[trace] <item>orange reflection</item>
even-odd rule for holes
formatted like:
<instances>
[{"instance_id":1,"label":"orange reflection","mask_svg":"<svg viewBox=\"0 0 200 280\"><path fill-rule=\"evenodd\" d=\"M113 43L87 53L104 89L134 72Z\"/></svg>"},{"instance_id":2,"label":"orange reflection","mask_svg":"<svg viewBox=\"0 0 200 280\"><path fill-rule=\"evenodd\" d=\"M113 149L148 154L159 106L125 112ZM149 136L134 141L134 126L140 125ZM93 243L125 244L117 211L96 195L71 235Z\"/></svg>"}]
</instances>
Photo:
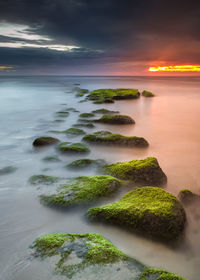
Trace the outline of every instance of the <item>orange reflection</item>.
<instances>
[{"instance_id":1,"label":"orange reflection","mask_svg":"<svg viewBox=\"0 0 200 280\"><path fill-rule=\"evenodd\" d=\"M148 71L153 72L163 71L170 72L200 72L200 65L180 65L176 66L161 66L153 67L149 67Z\"/></svg>"}]
</instances>

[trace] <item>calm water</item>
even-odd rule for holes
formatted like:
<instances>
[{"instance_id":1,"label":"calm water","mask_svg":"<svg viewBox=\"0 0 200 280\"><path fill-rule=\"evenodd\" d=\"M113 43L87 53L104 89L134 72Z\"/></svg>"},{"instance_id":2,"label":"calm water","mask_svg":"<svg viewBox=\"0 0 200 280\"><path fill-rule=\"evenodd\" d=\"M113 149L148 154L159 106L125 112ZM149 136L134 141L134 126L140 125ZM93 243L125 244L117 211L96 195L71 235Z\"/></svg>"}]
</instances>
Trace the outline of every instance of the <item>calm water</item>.
<instances>
[{"instance_id":1,"label":"calm water","mask_svg":"<svg viewBox=\"0 0 200 280\"><path fill-rule=\"evenodd\" d=\"M1 122L0 137L0 152L1 156L0 169L6 166L13 166L18 169L10 174L0 176L0 280L34 280L65 279L52 274L53 269L49 269L43 264L30 260L28 248L35 238L45 233L58 232L97 232L102 234L110 240L124 252L146 264L171 271L185 277L189 280L199 280L200 268L200 208L198 204L187 209L188 223L183 240L173 248L134 235L116 227L107 226L99 224L89 224L84 218L85 209L79 209L68 212L57 211L40 205L38 195L54 191L56 186L40 187L32 186L27 182L30 175L39 174L55 175L67 178L79 175L95 174L95 169L82 172L69 172L64 165L81 156L59 155L61 161L57 163L47 163L42 160L44 156L57 154L55 147L46 148L36 152L32 147L32 142L35 137L45 135L54 135L50 131L70 128L78 120L78 113L71 112L69 118L63 118L64 122L54 122L58 118L55 112L72 106L82 112L87 112L102 107L120 111L120 113L131 115L136 122L134 126L120 126L98 125L93 129L84 129L88 132L105 129L127 135L143 136L149 141L150 145L148 149L118 148L91 146L90 158L102 158L109 162L139 159L149 156L156 156L162 168L168 177L167 190L176 195L182 188L189 188L194 192L200 194L200 159L199 155L200 147L200 131L199 127L200 107L200 78L156 78L134 77L0 77L0 118ZM117 101L113 104L102 105L95 105L90 102L78 103L81 98L76 98L73 89L76 83L80 83L80 87L91 90L99 88L120 87L127 87L150 90L156 94L156 98L148 99L142 98L130 101ZM62 140L78 142L81 138L77 137L69 139L66 135L55 135Z\"/></svg>"}]
</instances>

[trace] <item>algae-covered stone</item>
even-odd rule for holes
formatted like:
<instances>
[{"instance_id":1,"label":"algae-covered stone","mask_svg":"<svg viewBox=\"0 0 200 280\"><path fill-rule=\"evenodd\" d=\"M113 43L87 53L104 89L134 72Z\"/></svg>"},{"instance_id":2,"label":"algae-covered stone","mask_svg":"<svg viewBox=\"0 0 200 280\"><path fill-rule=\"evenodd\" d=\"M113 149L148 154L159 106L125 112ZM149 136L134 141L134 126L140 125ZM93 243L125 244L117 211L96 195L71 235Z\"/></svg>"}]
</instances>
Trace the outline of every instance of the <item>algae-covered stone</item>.
<instances>
[{"instance_id":1,"label":"algae-covered stone","mask_svg":"<svg viewBox=\"0 0 200 280\"><path fill-rule=\"evenodd\" d=\"M85 145L81 143L73 143L67 142L63 142L58 145L58 149L62 152L69 152L82 153L86 153L90 152L90 149Z\"/></svg>"},{"instance_id":2,"label":"algae-covered stone","mask_svg":"<svg viewBox=\"0 0 200 280\"><path fill-rule=\"evenodd\" d=\"M94 113L82 113L78 116L80 117L83 118L87 118L90 117L88 118L93 117L95 116Z\"/></svg>"},{"instance_id":3,"label":"algae-covered stone","mask_svg":"<svg viewBox=\"0 0 200 280\"><path fill-rule=\"evenodd\" d=\"M101 166L105 165L105 161L101 159L94 160L90 159L85 158L87 159L82 159L76 160L66 165L67 168L77 169L91 167L93 166L98 167L103 167Z\"/></svg>"},{"instance_id":4,"label":"algae-covered stone","mask_svg":"<svg viewBox=\"0 0 200 280\"><path fill-rule=\"evenodd\" d=\"M56 116L63 117L68 117L69 116L69 112L67 111L59 111L55 113L58 115Z\"/></svg>"},{"instance_id":5,"label":"algae-covered stone","mask_svg":"<svg viewBox=\"0 0 200 280\"><path fill-rule=\"evenodd\" d=\"M103 115L101 118L93 120L95 122L103 123L108 124L134 124L135 122L130 116L124 115Z\"/></svg>"},{"instance_id":6,"label":"algae-covered stone","mask_svg":"<svg viewBox=\"0 0 200 280\"><path fill-rule=\"evenodd\" d=\"M85 279L100 280L106 279L113 280L119 279L128 280L186 280L176 275L168 272L147 267L136 260L128 256L122 252L100 234L94 233L75 234L73 233L52 233L41 236L34 241L32 248L34 251L33 257L43 262L45 261L55 265L55 271L68 279L77 280L87 280Z\"/></svg>"},{"instance_id":7,"label":"algae-covered stone","mask_svg":"<svg viewBox=\"0 0 200 280\"><path fill-rule=\"evenodd\" d=\"M117 114L120 112L118 111L114 111L103 108L95 110L93 110L92 113L97 114L108 114L106 115L111 114Z\"/></svg>"},{"instance_id":8,"label":"algae-covered stone","mask_svg":"<svg viewBox=\"0 0 200 280\"><path fill-rule=\"evenodd\" d=\"M116 89L100 89L89 92L91 93L87 96L89 100L93 100L95 104L108 103L113 103L115 99L116 100L127 99L132 99L139 98L140 94L138 90L139 89L131 89L120 88Z\"/></svg>"},{"instance_id":9,"label":"algae-covered stone","mask_svg":"<svg viewBox=\"0 0 200 280\"><path fill-rule=\"evenodd\" d=\"M106 197L112 194L118 190L122 183L122 181L113 177L109 176L84 176L72 179L66 184L60 186L57 190L56 194L48 195L41 195L41 202L45 204L60 207L67 207L79 204L84 204L101 198Z\"/></svg>"},{"instance_id":10,"label":"algae-covered stone","mask_svg":"<svg viewBox=\"0 0 200 280\"><path fill-rule=\"evenodd\" d=\"M48 136L45 136L37 138L33 141L33 146L42 146L55 144L59 142L59 139L52 137Z\"/></svg>"},{"instance_id":11,"label":"algae-covered stone","mask_svg":"<svg viewBox=\"0 0 200 280\"><path fill-rule=\"evenodd\" d=\"M65 111L72 112L78 112L80 111L72 107L67 108Z\"/></svg>"},{"instance_id":12,"label":"algae-covered stone","mask_svg":"<svg viewBox=\"0 0 200 280\"><path fill-rule=\"evenodd\" d=\"M29 178L29 182L34 185L37 184L50 184L58 182L61 179L58 177L52 176L42 175L44 174L40 174L38 175L34 175Z\"/></svg>"},{"instance_id":13,"label":"algae-covered stone","mask_svg":"<svg viewBox=\"0 0 200 280\"><path fill-rule=\"evenodd\" d=\"M173 239L179 236L182 231L183 231L186 220L185 212L182 206L176 197L162 189L157 187L141 187L125 194L123 198L116 202L103 206L89 209L88 213L89 217L111 223L124 226L132 230L146 235L163 239Z\"/></svg>"},{"instance_id":14,"label":"algae-covered stone","mask_svg":"<svg viewBox=\"0 0 200 280\"><path fill-rule=\"evenodd\" d=\"M200 202L200 195L195 194L191 191L187 189L184 189L180 191L179 194L179 199L180 199L182 203L187 204L189 204L193 202Z\"/></svg>"},{"instance_id":15,"label":"algae-covered stone","mask_svg":"<svg viewBox=\"0 0 200 280\"><path fill-rule=\"evenodd\" d=\"M145 97L154 97L155 96L152 92L145 90L142 92L142 95Z\"/></svg>"},{"instance_id":16,"label":"algae-covered stone","mask_svg":"<svg viewBox=\"0 0 200 280\"><path fill-rule=\"evenodd\" d=\"M77 135L81 135L85 134L85 131L81 129L75 128L70 128L64 131L66 132L64 133L68 134Z\"/></svg>"},{"instance_id":17,"label":"algae-covered stone","mask_svg":"<svg viewBox=\"0 0 200 280\"><path fill-rule=\"evenodd\" d=\"M57 162L61 161L58 156L54 155L50 156L47 156L43 158L43 161L52 162Z\"/></svg>"},{"instance_id":18,"label":"algae-covered stone","mask_svg":"<svg viewBox=\"0 0 200 280\"><path fill-rule=\"evenodd\" d=\"M105 165L104 170L106 173L121 179L134 181L135 183L144 184L156 185L160 185L166 182L167 178L166 176L160 167L158 162L156 158L152 157L148 157L148 158L140 160L134 160L123 162L118 162L113 164L107 165Z\"/></svg>"},{"instance_id":19,"label":"algae-covered stone","mask_svg":"<svg viewBox=\"0 0 200 280\"><path fill-rule=\"evenodd\" d=\"M77 97L81 97L90 92L88 91L90 90L86 89L76 88L77 93L76 96Z\"/></svg>"},{"instance_id":20,"label":"algae-covered stone","mask_svg":"<svg viewBox=\"0 0 200 280\"><path fill-rule=\"evenodd\" d=\"M111 132L107 131L99 131L92 134L88 134L83 137L83 140L90 143L110 144L116 145L129 146L142 147L146 147L148 146L148 142L142 137L130 136L124 136L120 134L112 134Z\"/></svg>"},{"instance_id":21,"label":"algae-covered stone","mask_svg":"<svg viewBox=\"0 0 200 280\"><path fill-rule=\"evenodd\" d=\"M95 125L91 123L76 123L78 124L74 124L73 127L80 127L93 128L95 127Z\"/></svg>"}]
</instances>

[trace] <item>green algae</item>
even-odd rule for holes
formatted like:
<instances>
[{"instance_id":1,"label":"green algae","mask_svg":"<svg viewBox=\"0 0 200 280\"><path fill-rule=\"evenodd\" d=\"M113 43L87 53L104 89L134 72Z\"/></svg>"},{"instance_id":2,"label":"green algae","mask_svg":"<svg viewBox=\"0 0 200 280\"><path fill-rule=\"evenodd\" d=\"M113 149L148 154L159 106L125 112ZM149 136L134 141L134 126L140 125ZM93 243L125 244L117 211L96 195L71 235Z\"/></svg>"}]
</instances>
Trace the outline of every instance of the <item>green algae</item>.
<instances>
[{"instance_id":1,"label":"green algae","mask_svg":"<svg viewBox=\"0 0 200 280\"><path fill-rule=\"evenodd\" d=\"M76 88L77 93L76 96L76 97L80 97L84 96L84 95L89 93L89 90L87 89Z\"/></svg>"},{"instance_id":2,"label":"green algae","mask_svg":"<svg viewBox=\"0 0 200 280\"><path fill-rule=\"evenodd\" d=\"M152 92L145 90L142 92L142 95L145 97L154 97L155 96Z\"/></svg>"},{"instance_id":3,"label":"green algae","mask_svg":"<svg viewBox=\"0 0 200 280\"><path fill-rule=\"evenodd\" d=\"M176 197L160 188L156 187L147 187L137 188L134 190L129 192L123 196L123 198L116 202L103 206L88 209L88 216L93 219L111 223L127 227L128 229L153 237L166 240L177 238L183 230L186 220L186 215L182 206Z\"/></svg>"},{"instance_id":4,"label":"green algae","mask_svg":"<svg viewBox=\"0 0 200 280\"><path fill-rule=\"evenodd\" d=\"M60 117L68 117L69 116L69 112L67 111L60 111L56 112L56 115Z\"/></svg>"},{"instance_id":5,"label":"green algae","mask_svg":"<svg viewBox=\"0 0 200 280\"><path fill-rule=\"evenodd\" d=\"M89 100L93 100L95 104L108 103L113 103L115 99L116 100L127 99L132 99L139 98L140 96L140 94L138 90L136 89L131 89L120 88L116 89L100 89L92 91L89 93L88 98Z\"/></svg>"},{"instance_id":6,"label":"green algae","mask_svg":"<svg viewBox=\"0 0 200 280\"><path fill-rule=\"evenodd\" d=\"M124 136L120 134L112 134L111 132L107 131L99 131L92 134L88 134L84 136L82 140L91 143L112 144L126 146L145 147L149 146L148 145L148 143L143 137L129 136Z\"/></svg>"},{"instance_id":7,"label":"green algae","mask_svg":"<svg viewBox=\"0 0 200 280\"><path fill-rule=\"evenodd\" d=\"M66 165L67 168L77 169L90 167L94 166L99 167L103 167L101 166L105 165L105 161L101 159L94 160L90 159L85 158L87 159L82 159L76 160Z\"/></svg>"},{"instance_id":8,"label":"green algae","mask_svg":"<svg viewBox=\"0 0 200 280\"><path fill-rule=\"evenodd\" d=\"M86 134L84 130L76 128L71 128L61 131L55 130L49 131L52 133L56 133L60 134L58 133L64 134L77 135L81 135Z\"/></svg>"},{"instance_id":9,"label":"green algae","mask_svg":"<svg viewBox=\"0 0 200 280\"><path fill-rule=\"evenodd\" d=\"M134 124L135 122L130 116L124 115L103 115L101 118L93 120L95 122L103 123L108 124Z\"/></svg>"},{"instance_id":10,"label":"green algae","mask_svg":"<svg viewBox=\"0 0 200 280\"><path fill-rule=\"evenodd\" d=\"M96 116L92 113L82 113L78 116L82 118L88 118Z\"/></svg>"},{"instance_id":11,"label":"green algae","mask_svg":"<svg viewBox=\"0 0 200 280\"><path fill-rule=\"evenodd\" d=\"M39 184L50 184L58 182L61 179L58 177L52 176L42 175L44 174L40 174L38 175L34 175L29 178L29 182L34 185Z\"/></svg>"},{"instance_id":12,"label":"green algae","mask_svg":"<svg viewBox=\"0 0 200 280\"><path fill-rule=\"evenodd\" d=\"M42 146L55 144L59 142L59 139L53 137L47 136L44 136L37 138L33 141L32 145L33 143L33 146L37 147L38 146Z\"/></svg>"},{"instance_id":13,"label":"green algae","mask_svg":"<svg viewBox=\"0 0 200 280\"><path fill-rule=\"evenodd\" d=\"M41 202L47 205L52 206L63 207L67 207L76 205L81 204L86 204L95 200L98 199L109 196L118 190L121 185L122 185L122 181L111 176L83 176L74 178L69 181L69 183L60 186L57 190L56 194L48 195L44 195L40 196Z\"/></svg>"},{"instance_id":14,"label":"green algae","mask_svg":"<svg viewBox=\"0 0 200 280\"><path fill-rule=\"evenodd\" d=\"M62 152L69 152L86 153L90 152L90 149L85 145L81 143L73 143L67 142L63 142L58 145L58 149Z\"/></svg>"},{"instance_id":15,"label":"green algae","mask_svg":"<svg viewBox=\"0 0 200 280\"><path fill-rule=\"evenodd\" d=\"M118 162L113 164L107 165L105 165L104 170L105 173L116 177L125 180L131 180L135 182L135 183L144 184L156 185L160 185L166 182L167 178L166 176L160 167L158 162L156 158L152 157L148 157L148 158L140 160L134 160L123 162Z\"/></svg>"},{"instance_id":16,"label":"green algae","mask_svg":"<svg viewBox=\"0 0 200 280\"><path fill-rule=\"evenodd\" d=\"M139 279L140 280L151 280L149 279L156 280L186 280L186 279L177 275L173 273L168 272L163 270L151 268L152 267L147 267L141 275Z\"/></svg>"},{"instance_id":17,"label":"green algae","mask_svg":"<svg viewBox=\"0 0 200 280\"><path fill-rule=\"evenodd\" d=\"M94 110L93 109L92 113L97 114L117 114L120 112L118 111L114 111L103 108L100 109Z\"/></svg>"},{"instance_id":18,"label":"green algae","mask_svg":"<svg viewBox=\"0 0 200 280\"><path fill-rule=\"evenodd\" d=\"M91 123L76 123L78 124L74 124L73 127L80 127L93 128L95 127L95 125Z\"/></svg>"},{"instance_id":19,"label":"green algae","mask_svg":"<svg viewBox=\"0 0 200 280\"><path fill-rule=\"evenodd\" d=\"M51 156L47 156L42 159L44 161L53 162L57 162L61 161L58 156L54 155L56 156L53 155Z\"/></svg>"}]
</instances>

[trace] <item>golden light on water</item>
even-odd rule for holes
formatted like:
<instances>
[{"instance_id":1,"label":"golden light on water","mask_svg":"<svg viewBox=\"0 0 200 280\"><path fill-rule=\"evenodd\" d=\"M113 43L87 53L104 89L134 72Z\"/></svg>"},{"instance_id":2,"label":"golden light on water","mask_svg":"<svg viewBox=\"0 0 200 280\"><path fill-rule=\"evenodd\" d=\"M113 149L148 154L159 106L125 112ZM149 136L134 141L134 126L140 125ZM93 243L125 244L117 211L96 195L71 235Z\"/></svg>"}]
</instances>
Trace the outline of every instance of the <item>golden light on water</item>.
<instances>
[{"instance_id":1,"label":"golden light on water","mask_svg":"<svg viewBox=\"0 0 200 280\"><path fill-rule=\"evenodd\" d=\"M178 65L174 66L161 66L153 67L149 67L148 71L153 72L163 71L170 72L200 72L200 65Z\"/></svg>"},{"instance_id":2,"label":"golden light on water","mask_svg":"<svg viewBox=\"0 0 200 280\"><path fill-rule=\"evenodd\" d=\"M6 70L13 69L13 67L11 66L0 66L0 72L2 70Z\"/></svg>"}]
</instances>

